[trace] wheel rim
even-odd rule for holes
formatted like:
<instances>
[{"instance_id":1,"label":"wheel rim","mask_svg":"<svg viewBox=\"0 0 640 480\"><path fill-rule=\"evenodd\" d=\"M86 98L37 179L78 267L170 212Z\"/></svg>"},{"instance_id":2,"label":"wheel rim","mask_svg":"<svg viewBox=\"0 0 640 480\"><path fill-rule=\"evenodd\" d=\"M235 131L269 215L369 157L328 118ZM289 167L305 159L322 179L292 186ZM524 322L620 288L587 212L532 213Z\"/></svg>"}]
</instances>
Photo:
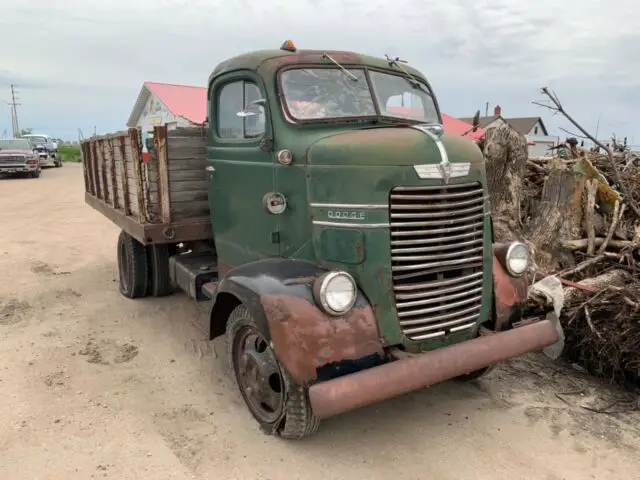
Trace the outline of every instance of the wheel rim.
<instances>
[{"instance_id":1,"label":"wheel rim","mask_svg":"<svg viewBox=\"0 0 640 480\"><path fill-rule=\"evenodd\" d=\"M121 285L124 290L128 292L128 265L126 252L126 248L124 243L120 243L118 247L119 276Z\"/></svg>"},{"instance_id":2,"label":"wheel rim","mask_svg":"<svg viewBox=\"0 0 640 480\"><path fill-rule=\"evenodd\" d=\"M280 369L274 353L265 339L254 327L245 326L234 337L232 348L234 371L242 394L248 406L254 415L261 421L267 423L272 423L278 420L281 416L284 404L284 384Z\"/></svg>"}]
</instances>

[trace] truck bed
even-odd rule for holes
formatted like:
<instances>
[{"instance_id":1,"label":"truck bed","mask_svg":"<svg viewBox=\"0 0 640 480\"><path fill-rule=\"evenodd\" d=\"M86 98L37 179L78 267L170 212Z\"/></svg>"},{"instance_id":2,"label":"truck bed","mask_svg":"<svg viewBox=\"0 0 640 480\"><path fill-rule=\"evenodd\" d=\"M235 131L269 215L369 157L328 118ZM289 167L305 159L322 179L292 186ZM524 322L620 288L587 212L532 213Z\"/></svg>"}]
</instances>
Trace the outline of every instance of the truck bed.
<instances>
[{"instance_id":1,"label":"truck bed","mask_svg":"<svg viewBox=\"0 0 640 480\"><path fill-rule=\"evenodd\" d=\"M174 243L212 238L207 190L206 157L206 132L200 127L177 128L169 131L166 126L154 127L153 142L147 146L150 154L148 161L142 161L142 147L139 132L134 128L111 134L89 138L81 142L81 148L85 188L85 202L105 216L143 244Z\"/></svg>"}]
</instances>

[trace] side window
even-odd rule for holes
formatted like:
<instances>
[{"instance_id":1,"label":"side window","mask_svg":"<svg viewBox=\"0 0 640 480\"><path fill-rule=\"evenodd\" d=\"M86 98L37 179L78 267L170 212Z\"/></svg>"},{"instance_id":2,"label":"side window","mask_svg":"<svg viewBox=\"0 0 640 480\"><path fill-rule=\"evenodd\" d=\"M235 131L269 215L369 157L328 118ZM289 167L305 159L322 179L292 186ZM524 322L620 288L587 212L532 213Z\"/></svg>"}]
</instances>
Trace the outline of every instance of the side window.
<instances>
[{"instance_id":1,"label":"side window","mask_svg":"<svg viewBox=\"0 0 640 480\"><path fill-rule=\"evenodd\" d=\"M225 85L219 90L217 106L218 117L217 122L217 131L219 137L227 139L239 139L260 137L264 132L265 126L265 111L263 105L249 104L262 98L260 90L254 83L245 81L237 81ZM245 115L237 115L244 111Z\"/></svg>"}]
</instances>

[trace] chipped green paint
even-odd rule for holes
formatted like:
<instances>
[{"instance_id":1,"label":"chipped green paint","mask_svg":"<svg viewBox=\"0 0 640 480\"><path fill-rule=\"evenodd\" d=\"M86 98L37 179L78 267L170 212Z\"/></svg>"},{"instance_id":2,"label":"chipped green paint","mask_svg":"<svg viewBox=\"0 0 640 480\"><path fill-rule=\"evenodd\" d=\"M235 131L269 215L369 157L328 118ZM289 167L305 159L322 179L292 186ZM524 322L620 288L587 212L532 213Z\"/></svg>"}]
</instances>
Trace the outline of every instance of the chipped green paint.
<instances>
[{"instance_id":1,"label":"chipped green paint","mask_svg":"<svg viewBox=\"0 0 640 480\"><path fill-rule=\"evenodd\" d=\"M418 343L411 342L401 332L392 295L390 255L389 218L388 206L390 189L399 185L438 185L441 180L420 180L412 165L440 163L440 155L436 144L428 135L407 126L418 123L409 120L403 124L387 121L352 123L295 124L288 121L281 107L278 89L278 73L280 68L292 65L327 65L320 51L297 51L266 50L247 53L227 60L218 65L210 77L208 111L210 122L208 155L209 163L217 169L210 183L212 221L220 262L232 267L270 256L309 260L329 269L343 269L352 274L371 303L377 317L380 332L386 345L404 344L409 351L430 350L441 346L466 340L477 334L473 329ZM224 141L216 137L215 122L216 116L215 89L228 81L241 78L249 79L257 84L267 102L266 132L263 138L244 141ZM483 157L477 146L466 138L445 136L443 140L450 163L471 162L468 177L452 179L450 183L478 181L487 188ZM480 324L488 318L492 287L492 242L489 216L485 215L484 269L483 296ZM346 67L361 66L400 74L398 68L390 68L388 60L347 52L327 51L329 55ZM261 204L262 196L269 191L278 191L287 197L288 207L282 215L268 215ZM315 223L328 220L344 214L350 223L375 225L347 230ZM287 166L276 163L275 152L285 148L293 153L293 163ZM339 212L325 204L357 204L370 206ZM427 85L427 80L419 71L402 64L409 73ZM485 201L485 213L489 213L489 204Z\"/></svg>"}]
</instances>

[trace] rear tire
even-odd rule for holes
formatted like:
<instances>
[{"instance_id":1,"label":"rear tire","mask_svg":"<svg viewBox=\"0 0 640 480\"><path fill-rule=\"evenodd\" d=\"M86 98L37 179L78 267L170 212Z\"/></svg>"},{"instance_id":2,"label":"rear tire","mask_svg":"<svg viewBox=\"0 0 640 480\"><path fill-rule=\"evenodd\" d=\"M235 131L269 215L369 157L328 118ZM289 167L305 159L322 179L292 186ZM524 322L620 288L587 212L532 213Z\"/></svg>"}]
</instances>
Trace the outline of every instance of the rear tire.
<instances>
[{"instance_id":1,"label":"rear tire","mask_svg":"<svg viewBox=\"0 0 640 480\"><path fill-rule=\"evenodd\" d=\"M122 230L118 238L117 248L117 252L119 276L119 289L122 295L132 299L146 296L148 289L148 265L146 249L142 244Z\"/></svg>"},{"instance_id":2,"label":"rear tire","mask_svg":"<svg viewBox=\"0 0 640 480\"><path fill-rule=\"evenodd\" d=\"M230 315L226 330L229 360L235 382L249 410L264 433L288 439L301 439L315 433L319 426L319 420L313 415L306 387L297 385L276 360L273 350L262 334L260 328L252 317L245 305L239 304Z\"/></svg>"},{"instance_id":3,"label":"rear tire","mask_svg":"<svg viewBox=\"0 0 640 480\"><path fill-rule=\"evenodd\" d=\"M170 246L166 244L160 244L158 245L150 245L146 247L148 259L149 283L149 294L155 297L161 297L170 295L173 291L173 286L171 282L169 263L169 258L171 254Z\"/></svg>"}]
</instances>

